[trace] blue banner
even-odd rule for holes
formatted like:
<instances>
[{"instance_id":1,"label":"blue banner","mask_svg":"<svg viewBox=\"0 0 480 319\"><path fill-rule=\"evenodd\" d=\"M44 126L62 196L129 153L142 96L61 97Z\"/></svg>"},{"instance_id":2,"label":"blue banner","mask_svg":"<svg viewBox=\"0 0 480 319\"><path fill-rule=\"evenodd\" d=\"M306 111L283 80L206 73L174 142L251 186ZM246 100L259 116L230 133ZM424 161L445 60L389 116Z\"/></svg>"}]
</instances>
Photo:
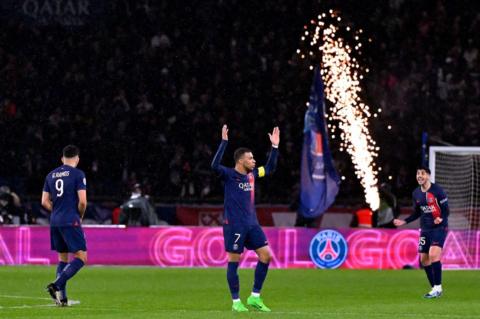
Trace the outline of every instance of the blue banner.
<instances>
[{"instance_id":1,"label":"blue banner","mask_svg":"<svg viewBox=\"0 0 480 319\"><path fill-rule=\"evenodd\" d=\"M304 135L301 166L300 205L299 211L305 217L316 217L322 214L334 201L339 190L339 185L340 181L338 175L334 166L328 144L328 135L326 127L325 114L324 91L323 83L318 66L314 73L314 77L311 89L308 108L305 114Z\"/></svg>"}]
</instances>

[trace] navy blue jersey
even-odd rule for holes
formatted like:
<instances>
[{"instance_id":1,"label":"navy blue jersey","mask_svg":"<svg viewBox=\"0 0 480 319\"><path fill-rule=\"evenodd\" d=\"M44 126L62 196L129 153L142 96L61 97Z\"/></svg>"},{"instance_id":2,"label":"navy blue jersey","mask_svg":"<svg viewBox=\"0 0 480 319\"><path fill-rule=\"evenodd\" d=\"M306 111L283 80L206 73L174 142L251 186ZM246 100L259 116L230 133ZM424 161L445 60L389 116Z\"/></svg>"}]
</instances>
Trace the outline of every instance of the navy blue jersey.
<instances>
[{"instance_id":1,"label":"navy blue jersey","mask_svg":"<svg viewBox=\"0 0 480 319\"><path fill-rule=\"evenodd\" d=\"M449 216L448 200L447 196L443 189L438 184L431 183L431 187L425 192L422 191L420 186L415 189L412 194L413 202L413 214L404 220L408 223L420 217L420 223L421 229L426 231L435 229L448 227L448 214ZM438 225L434 224L434 220L436 217L440 217L444 220Z\"/></svg>"},{"instance_id":2,"label":"navy blue jersey","mask_svg":"<svg viewBox=\"0 0 480 319\"><path fill-rule=\"evenodd\" d=\"M228 168L219 164L223 155L225 149L227 145L227 141L222 141L212 163L212 167L220 176L224 182L224 224L241 225L258 225L258 221L255 206L255 179L271 174L275 168L278 151L276 148L272 148L269 158L266 165L256 168L247 174L241 174L232 168Z\"/></svg>"},{"instance_id":3,"label":"navy blue jersey","mask_svg":"<svg viewBox=\"0 0 480 319\"><path fill-rule=\"evenodd\" d=\"M49 173L45 180L43 191L49 193L53 204L53 208L50 220L51 226L75 226L80 225L80 214L78 210L78 205L79 201L77 192L80 190L86 190L86 180L84 172L76 168L66 165L62 165Z\"/></svg>"}]
</instances>

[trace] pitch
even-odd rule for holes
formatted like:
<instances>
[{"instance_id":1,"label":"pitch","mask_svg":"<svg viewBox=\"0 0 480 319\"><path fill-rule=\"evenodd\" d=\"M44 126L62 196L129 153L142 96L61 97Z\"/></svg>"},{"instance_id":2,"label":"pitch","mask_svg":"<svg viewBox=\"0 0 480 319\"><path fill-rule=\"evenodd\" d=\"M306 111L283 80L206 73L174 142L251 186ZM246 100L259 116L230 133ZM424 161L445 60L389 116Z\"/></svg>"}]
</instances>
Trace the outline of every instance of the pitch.
<instances>
[{"instance_id":1,"label":"pitch","mask_svg":"<svg viewBox=\"0 0 480 319\"><path fill-rule=\"evenodd\" d=\"M478 292L480 288L480 271L445 271L444 276L444 297L434 300L426 300L421 297L428 289L423 271L419 270L389 271L319 270L314 269L270 270L262 295L265 301L272 309L273 313L260 313L232 314L230 297L226 282L224 269L169 269L138 267L85 267L68 285L69 299L77 304L67 308L56 308L42 288L53 279L55 271L53 267L31 266L27 267L0 267L0 318L89 318L129 318L336 318L340 319L393 318L456 318L467 319L480 318L480 307L478 303ZM241 269L240 274L242 301L247 299L253 280L253 270Z\"/></svg>"}]
</instances>

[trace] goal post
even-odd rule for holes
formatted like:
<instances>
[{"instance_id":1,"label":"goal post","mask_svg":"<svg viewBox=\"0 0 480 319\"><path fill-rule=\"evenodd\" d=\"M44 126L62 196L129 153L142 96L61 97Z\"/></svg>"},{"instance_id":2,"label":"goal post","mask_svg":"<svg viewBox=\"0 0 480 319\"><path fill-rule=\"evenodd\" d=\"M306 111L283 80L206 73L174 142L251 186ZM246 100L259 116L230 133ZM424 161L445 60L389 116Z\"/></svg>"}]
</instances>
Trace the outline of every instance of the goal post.
<instances>
[{"instance_id":1,"label":"goal post","mask_svg":"<svg viewBox=\"0 0 480 319\"><path fill-rule=\"evenodd\" d=\"M461 230L476 230L480 228L480 147L431 146L429 149L429 167L431 171L431 181L437 183L446 191L449 200L450 215L449 220L449 228Z\"/></svg>"}]
</instances>

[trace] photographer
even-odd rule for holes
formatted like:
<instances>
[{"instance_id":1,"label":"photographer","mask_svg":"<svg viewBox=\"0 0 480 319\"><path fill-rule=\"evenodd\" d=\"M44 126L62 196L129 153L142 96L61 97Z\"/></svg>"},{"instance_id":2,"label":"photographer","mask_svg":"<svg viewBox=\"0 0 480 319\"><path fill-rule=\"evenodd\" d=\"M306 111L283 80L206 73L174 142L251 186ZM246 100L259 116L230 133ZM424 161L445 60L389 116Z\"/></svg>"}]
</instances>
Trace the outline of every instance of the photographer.
<instances>
[{"instance_id":1,"label":"photographer","mask_svg":"<svg viewBox=\"0 0 480 319\"><path fill-rule=\"evenodd\" d=\"M150 202L148 196L142 194L142 189L140 184L135 184L132 189L132 193L129 199L124 203L120 207L121 210L119 219L119 223L130 226L147 226L154 225L158 224L158 220L153 206Z\"/></svg>"},{"instance_id":2,"label":"photographer","mask_svg":"<svg viewBox=\"0 0 480 319\"><path fill-rule=\"evenodd\" d=\"M380 201L380 205L378 210L374 212L374 223L375 227L384 228L396 228L393 222L393 220L399 216L399 209L396 196L392 193L390 184L382 183L379 188Z\"/></svg>"},{"instance_id":3,"label":"photographer","mask_svg":"<svg viewBox=\"0 0 480 319\"><path fill-rule=\"evenodd\" d=\"M11 191L9 186L3 185L5 186L0 186L0 224L14 224L18 225L22 223L22 217L21 202L19 196L15 192Z\"/></svg>"}]
</instances>

